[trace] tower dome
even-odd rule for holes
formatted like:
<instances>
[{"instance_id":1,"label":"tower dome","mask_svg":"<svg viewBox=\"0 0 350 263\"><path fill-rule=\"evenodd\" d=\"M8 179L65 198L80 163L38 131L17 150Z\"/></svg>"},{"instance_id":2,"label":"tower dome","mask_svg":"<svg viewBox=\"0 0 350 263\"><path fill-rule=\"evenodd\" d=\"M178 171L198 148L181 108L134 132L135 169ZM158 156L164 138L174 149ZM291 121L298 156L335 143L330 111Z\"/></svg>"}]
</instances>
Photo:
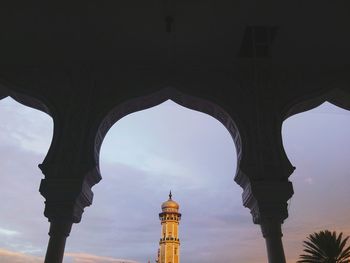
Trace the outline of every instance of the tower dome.
<instances>
[{"instance_id":1,"label":"tower dome","mask_svg":"<svg viewBox=\"0 0 350 263\"><path fill-rule=\"evenodd\" d=\"M166 201L162 203L161 208L163 212L177 212L179 209L179 204L173 200L172 199L172 195L171 190L169 194L169 199Z\"/></svg>"}]
</instances>

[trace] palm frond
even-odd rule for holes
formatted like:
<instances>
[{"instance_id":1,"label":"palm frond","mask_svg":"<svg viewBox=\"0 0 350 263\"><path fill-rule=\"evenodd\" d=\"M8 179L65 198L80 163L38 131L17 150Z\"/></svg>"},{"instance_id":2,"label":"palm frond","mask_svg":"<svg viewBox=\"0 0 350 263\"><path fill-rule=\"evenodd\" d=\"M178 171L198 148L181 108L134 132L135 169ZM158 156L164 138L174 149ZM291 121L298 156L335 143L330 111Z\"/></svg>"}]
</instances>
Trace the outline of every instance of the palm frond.
<instances>
[{"instance_id":1,"label":"palm frond","mask_svg":"<svg viewBox=\"0 0 350 263\"><path fill-rule=\"evenodd\" d=\"M350 236L343 238L343 233L338 234L334 231L326 230L311 234L307 238L307 240L303 242L304 249L303 250L305 254L300 255L300 259L296 263L350 263L350 246L346 247L346 244Z\"/></svg>"}]
</instances>

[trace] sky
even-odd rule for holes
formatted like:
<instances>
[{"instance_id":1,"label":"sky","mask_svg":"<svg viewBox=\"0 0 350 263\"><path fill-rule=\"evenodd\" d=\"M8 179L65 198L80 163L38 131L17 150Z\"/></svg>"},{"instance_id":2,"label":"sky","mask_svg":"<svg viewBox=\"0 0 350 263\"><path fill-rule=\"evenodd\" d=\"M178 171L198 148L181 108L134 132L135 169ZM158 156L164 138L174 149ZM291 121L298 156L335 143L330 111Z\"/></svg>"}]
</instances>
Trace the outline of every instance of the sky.
<instances>
[{"instance_id":1,"label":"sky","mask_svg":"<svg viewBox=\"0 0 350 263\"><path fill-rule=\"evenodd\" d=\"M170 188L173 193L173 199L179 203L182 219L180 223L181 261L187 263L231 262L260 263L266 260L265 244L259 226L253 224L249 210L243 207L241 198L242 190L233 180L236 169L236 152L232 138L224 126L215 119L205 114L184 108L170 100L153 108L128 115L117 122L107 134L101 149L100 162L102 181L93 188L94 196L93 205L85 209L81 223L74 225L66 244L65 263L138 263L153 262L156 257L160 235L160 222L158 218L161 203L167 200ZM290 179L293 183L295 193L289 202L289 217L283 225L283 240L288 263L295 262L302 251L302 241L311 233L325 229L334 230L350 236L349 188L350 176L350 113L329 103L325 103L317 108L291 117L284 122L282 129L283 143L289 159L296 168ZM51 117L7 98L0 101L0 153L1 159L0 212L0 262L43 262L48 239L49 224L44 216L44 199L38 192L40 181L43 177L37 165L43 161L52 139L53 123Z\"/></svg>"}]
</instances>

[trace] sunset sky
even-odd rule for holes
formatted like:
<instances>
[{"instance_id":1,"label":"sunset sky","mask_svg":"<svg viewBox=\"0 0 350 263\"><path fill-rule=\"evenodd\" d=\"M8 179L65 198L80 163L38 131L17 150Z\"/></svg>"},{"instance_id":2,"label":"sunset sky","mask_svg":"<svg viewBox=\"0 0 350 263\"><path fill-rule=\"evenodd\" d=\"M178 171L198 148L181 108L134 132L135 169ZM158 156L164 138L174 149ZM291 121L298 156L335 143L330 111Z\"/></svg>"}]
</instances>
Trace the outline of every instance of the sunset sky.
<instances>
[{"instance_id":1,"label":"sunset sky","mask_svg":"<svg viewBox=\"0 0 350 263\"><path fill-rule=\"evenodd\" d=\"M145 263L156 258L160 233L160 222L158 218L161 203L166 200L171 189L183 215L180 224L181 262L188 263L234 262L243 263L257 263L266 262L265 244L258 225L253 224L249 210L243 207L241 197L242 190L233 180L236 168L236 152L232 138L223 125L208 115L184 108L172 102L168 101L153 108L126 116L115 124L106 136L101 149L100 164L103 180L93 188L95 196L92 206L85 209L81 223L74 225L66 247L65 263L115 263L123 259L128 263ZM290 178L293 183L295 193L289 203L289 217L283 226L285 251L288 263L294 263L302 251L302 242L309 233L325 229L343 231L345 235L350 235L349 185L350 181L350 112L327 103L315 109L293 116L284 122L282 130L284 147L290 160L297 169ZM49 224L43 214L45 200L38 191L40 182L43 176L37 166L44 158L52 138L53 123L51 117L41 112L28 108L8 98L0 101L0 154L1 158L0 173L0 262L16 263L23 262L34 263L43 262L47 243Z\"/></svg>"}]
</instances>

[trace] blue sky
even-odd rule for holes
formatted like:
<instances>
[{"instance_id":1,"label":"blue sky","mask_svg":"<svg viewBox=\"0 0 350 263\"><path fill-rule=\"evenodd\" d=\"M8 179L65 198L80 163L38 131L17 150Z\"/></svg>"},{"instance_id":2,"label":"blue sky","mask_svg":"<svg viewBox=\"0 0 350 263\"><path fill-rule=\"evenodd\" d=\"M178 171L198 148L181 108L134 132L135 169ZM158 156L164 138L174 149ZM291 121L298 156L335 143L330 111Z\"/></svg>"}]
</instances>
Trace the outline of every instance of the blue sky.
<instances>
[{"instance_id":1,"label":"blue sky","mask_svg":"<svg viewBox=\"0 0 350 263\"><path fill-rule=\"evenodd\" d=\"M234 144L227 130L218 121L207 115L181 107L170 100L150 109L128 115L116 123L107 135L101 147L100 163L103 180L93 188L95 195L93 205L86 209L81 223L73 226L72 233L67 242L65 262L95 262L120 262L116 259L127 259L142 263L155 258L160 234L160 223L158 217L161 203L166 200L169 190L173 190L173 197L179 204L183 215L180 227L181 249L181 260L186 263L233 262L257 263L266 258L265 245L259 227L253 224L249 211L242 206L241 196L242 190L233 180L236 168L236 154ZM309 233L327 228L343 232L350 236L348 204L350 197L348 187L350 180L350 113L327 103L315 109L293 116L284 122L282 131L284 147L290 160L297 169L290 178L294 185L295 194L289 202L289 217L283 226L285 250L288 262L295 262L302 249L302 242ZM48 238L47 234L49 225L43 214L44 202L38 191L40 180L43 176L37 166L43 160L51 141L53 124L51 118L43 113L23 106L10 99L0 100L0 154L2 159L1 172L0 198L7 201L0 203L0 258L10 263L23 262L42 262Z\"/></svg>"}]
</instances>

